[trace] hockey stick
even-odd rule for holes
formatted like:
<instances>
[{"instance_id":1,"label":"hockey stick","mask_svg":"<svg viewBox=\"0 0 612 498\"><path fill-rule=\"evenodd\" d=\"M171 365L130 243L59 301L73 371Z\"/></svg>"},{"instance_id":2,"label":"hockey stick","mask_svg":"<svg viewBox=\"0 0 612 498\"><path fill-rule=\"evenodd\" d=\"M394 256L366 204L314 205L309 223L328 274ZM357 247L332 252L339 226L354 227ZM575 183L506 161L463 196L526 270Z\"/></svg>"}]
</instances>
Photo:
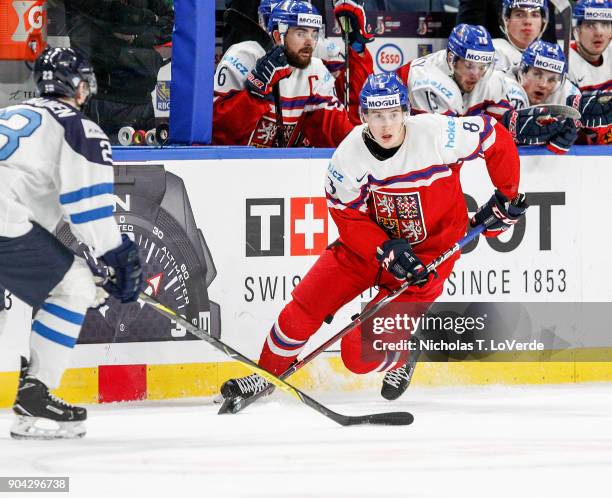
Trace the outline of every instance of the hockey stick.
<instances>
[{"instance_id":1,"label":"hockey stick","mask_svg":"<svg viewBox=\"0 0 612 498\"><path fill-rule=\"evenodd\" d=\"M345 85L344 105L347 112L348 112L349 108L350 78L349 58L350 56L349 51L350 47L349 38L349 29L351 29L349 20L344 17L338 20L343 32L343 37L345 53Z\"/></svg>"},{"instance_id":2,"label":"hockey stick","mask_svg":"<svg viewBox=\"0 0 612 498\"><path fill-rule=\"evenodd\" d=\"M569 68L570 46L572 30L572 8L569 0L551 0L551 2L554 6L557 13L561 16L561 20L563 32L563 49L566 60L566 68Z\"/></svg>"},{"instance_id":3,"label":"hockey stick","mask_svg":"<svg viewBox=\"0 0 612 498\"><path fill-rule=\"evenodd\" d=\"M159 313L176 322L196 337L206 342L218 350L244 365L265 379L273 385L286 392L304 404L343 426L370 424L371 425L408 425L412 423L414 418L410 412L394 412L380 413L358 416L352 416L340 414L331 410L288 383L263 369L248 358L219 340L209 335L185 319L144 292L140 292L139 298L152 307Z\"/></svg>"},{"instance_id":4,"label":"hockey stick","mask_svg":"<svg viewBox=\"0 0 612 498\"><path fill-rule=\"evenodd\" d=\"M581 117L580 112L576 109L572 107L564 105L556 104L539 104L524 108L529 110L544 109L548 111L548 113L538 116L538 119L541 119L549 117L556 118L563 118L580 119Z\"/></svg>"},{"instance_id":5,"label":"hockey stick","mask_svg":"<svg viewBox=\"0 0 612 498\"><path fill-rule=\"evenodd\" d=\"M403 292L411 285L411 281L407 280L397 289L375 304L371 307L366 309L350 323L339 332L322 344L301 360L293 363L284 373L280 375L280 379L284 380L309 363L329 347L335 343L352 330L373 316ZM465 236L427 265L428 271L432 271L449 258L482 233L485 229L485 225L479 225L473 229ZM245 399L239 397L226 399L220 408L217 414L232 413L237 413L249 405L272 391L272 386L268 386L267 388L249 398Z\"/></svg>"}]
</instances>

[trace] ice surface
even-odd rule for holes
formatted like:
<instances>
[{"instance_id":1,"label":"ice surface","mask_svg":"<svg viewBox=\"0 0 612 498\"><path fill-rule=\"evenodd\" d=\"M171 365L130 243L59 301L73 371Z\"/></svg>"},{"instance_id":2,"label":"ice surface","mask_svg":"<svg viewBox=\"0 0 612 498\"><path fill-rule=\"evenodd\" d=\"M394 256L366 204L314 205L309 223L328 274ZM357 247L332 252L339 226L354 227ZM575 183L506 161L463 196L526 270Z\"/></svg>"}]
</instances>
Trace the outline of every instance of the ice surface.
<instances>
[{"instance_id":1,"label":"ice surface","mask_svg":"<svg viewBox=\"0 0 612 498\"><path fill-rule=\"evenodd\" d=\"M210 399L90 406L87 437L74 441L13 441L8 434L13 415L7 410L0 411L0 476L71 476L71 496L116 498L131 497L351 497L498 497L527 498L591 496L607 496L612 458L612 384L576 384L555 386L442 388L412 388L399 402L386 402L375 393L314 394L316 398L341 413L356 414L392 410L409 410L415 414L415 424L405 427L342 427L280 393L236 415L217 416Z\"/></svg>"}]
</instances>

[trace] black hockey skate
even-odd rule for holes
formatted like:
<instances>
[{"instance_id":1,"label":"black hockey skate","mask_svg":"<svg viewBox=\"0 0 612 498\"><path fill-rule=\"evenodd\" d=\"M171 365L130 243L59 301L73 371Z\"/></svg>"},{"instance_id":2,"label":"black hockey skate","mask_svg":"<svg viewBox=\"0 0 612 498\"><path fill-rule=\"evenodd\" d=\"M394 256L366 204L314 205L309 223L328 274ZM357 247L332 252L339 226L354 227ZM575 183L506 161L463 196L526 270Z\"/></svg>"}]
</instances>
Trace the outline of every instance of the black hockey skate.
<instances>
[{"instance_id":1,"label":"black hockey skate","mask_svg":"<svg viewBox=\"0 0 612 498\"><path fill-rule=\"evenodd\" d=\"M400 368L387 372L383 380L381 392L382 397L390 401L398 399L407 389L410 384L415 365L407 364Z\"/></svg>"},{"instance_id":2,"label":"black hockey skate","mask_svg":"<svg viewBox=\"0 0 612 498\"><path fill-rule=\"evenodd\" d=\"M16 439L71 439L84 437L86 431L83 423L87 417L86 409L69 404L51 394L46 385L35 377L27 374L28 364L26 359L22 357L19 385L16 399L12 409L17 417L11 429L10 435Z\"/></svg>"},{"instance_id":3,"label":"black hockey skate","mask_svg":"<svg viewBox=\"0 0 612 498\"><path fill-rule=\"evenodd\" d=\"M226 400L234 398L238 398L247 399L257 394L267 388L270 384L262 377L255 373L244 377L229 380L224 383L221 388L221 394Z\"/></svg>"}]
</instances>

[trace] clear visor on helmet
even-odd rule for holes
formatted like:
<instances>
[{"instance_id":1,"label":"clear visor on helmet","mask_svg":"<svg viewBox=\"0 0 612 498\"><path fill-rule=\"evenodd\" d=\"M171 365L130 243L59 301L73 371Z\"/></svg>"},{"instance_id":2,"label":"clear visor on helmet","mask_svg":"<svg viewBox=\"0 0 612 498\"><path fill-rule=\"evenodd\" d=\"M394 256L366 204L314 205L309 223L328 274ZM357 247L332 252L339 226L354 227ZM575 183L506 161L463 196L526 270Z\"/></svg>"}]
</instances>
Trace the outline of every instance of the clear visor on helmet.
<instances>
[{"instance_id":1,"label":"clear visor on helmet","mask_svg":"<svg viewBox=\"0 0 612 498\"><path fill-rule=\"evenodd\" d=\"M87 73L82 76L84 76L84 80L88 83L89 90L89 94L92 95L96 95L98 87L97 86L97 81L94 73L92 71L91 73Z\"/></svg>"},{"instance_id":2,"label":"clear visor on helmet","mask_svg":"<svg viewBox=\"0 0 612 498\"><path fill-rule=\"evenodd\" d=\"M551 71L535 67L527 66L523 66L519 74L521 82L528 81L544 87L555 93L563 84L565 80L565 75Z\"/></svg>"},{"instance_id":3,"label":"clear visor on helmet","mask_svg":"<svg viewBox=\"0 0 612 498\"><path fill-rule=\"evenodd\" d=\"M589 20L586 20L579 22L578 27L586 31L593 31L593 32L597 31L608 32L612 31L612 21Z\"/></svg>"},{"instance_id":4,"label":"clear visor on helmet","mask_svg":"<svg viewBox=\"0 0 612 498\"><path fill-rule=\"evenodd\" d=\"M453 72L457 71L459 72L472 73L481 77L483 76L493 68L493 62L488 63L484 63L467 60L460 57L456 55L452 54L452 57L449 58L449 66Z\"/></svg>"},{"instance_id":5,"label":"clear visor on helmet","mask_svg":"<svg viewBox=\"0 0 612 498\"><path fill-rule=\"evenodd\" d=\"M400 106L384 109L369 109L362 105L360 108L360 117L362 122L371 124L374 126L389 126L401 123L405 118L405 114L407 110L405 106Z\"/></svg>"}]
</instances>

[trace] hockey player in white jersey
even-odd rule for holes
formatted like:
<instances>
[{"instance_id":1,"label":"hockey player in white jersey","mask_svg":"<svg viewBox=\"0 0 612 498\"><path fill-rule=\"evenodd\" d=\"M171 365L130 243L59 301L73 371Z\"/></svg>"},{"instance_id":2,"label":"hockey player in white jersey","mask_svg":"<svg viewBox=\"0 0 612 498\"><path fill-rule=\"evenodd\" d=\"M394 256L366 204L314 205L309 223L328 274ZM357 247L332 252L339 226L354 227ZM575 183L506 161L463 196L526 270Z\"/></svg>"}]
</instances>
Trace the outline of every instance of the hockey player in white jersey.
<instances>
[{"instance_id":1,"label":"hockey player in white jersey","mask_svg":"<svg viewBox=\"0 0 612 498\"><path fill-rule=\"evenodd\" d=\"M113 217L114 205L111 147L107 137L97 124L85 118L80 109L97 88L93 67L73 49L48 47L34 64L34 78L40 97L0 110L0 284L35 310L30 341L30 360L23 358L18 390L13 409L18 418L10 431L14 438L65 438L82 437L85 433L86 410L68 403L51 394L50 389L57 388L77 341L88 308L102 304L109 293L123 302L136 301L140 288L142 275L137 245L128 238L121 235ZM66 220L77 239L90 246L93 254L114 270L114 279L104 284L104 290L95 286L93 274L83 259L75 256L51 233L62 219Z\"/></svg>"},{"instance_id":2,"label":"hockey player in white jersey","mask_svg":"<svg viewBox=\"0 0 612 498\"><path fill-rule=\"evenodd\" d=\"M506 73L519 64L524 50L533 42L541 37L545 30L548 23L548 0L503 0L500 27L506 38L498 38L493 40L496 54L495 67Z\"/></svg>"},{"instance_id":3,"label":"hockey player in white jersey","mask_svg":"<svg viewBox=\"0 0 612 498\"><path fill-rule=\"evenodd\" d=\"M409 277L415 282L396 298L395 302L424 310L439 297L458 257L452 257L437 268L437 279L424 267L466 233L468 214L460 181L460 170L477 157L484 157L491 181L497 190L472 219L473 226L483 223L488 227L485 235L496 237L524 216L527 206L519 192L520 164L517 150L508 131L494 119L486 115L458 118L427 114L408 117L409 107L407 90L394 73L380 73L369 77L361 92L360 101L364 125L356 127L337 148L329 164L326 191L329 212L338 228L339 238L325 250L292 293L292 300L284 307L263 344L258 365L270 372L280 376L305 348L310 338L317 333L324 320L370 287L378 287L378 293L371 303L379 302ZM359 326L342 338L340 347L343 363L352 373L386 372L381 395L390 400L396 399L407 389L410 375L404 366L409 352L376 347L376 337L367 328ZM228 380L220 389L225 398L249 398L266 388L268 382L256 373L246 377Z\"/></svg>"},{"instance_id":4,"label":"hockey player in white jersey","mask_svg":"<svg viewBox=\"0 0 612 498\"><path fill-rule=\"evenodd\" d=\"M368 74L373 73L373 62L368 50L357 54L351 47L349 56L351 107L348 113L337 97L335 91L336 82L321 60L312 56L322 25L322 18L311 4L300 0L286 0L275 6L270 16L268 29L277 45L266 53L260 44L250 41L234 44L224 55L216 70L213 112L213 145L251 145L260 147L305 146L335 147L352 129L358 119L357 103L359 91Z\"/></svg>"},{"instance_id":5,"label":"hockey player in white jersey","mask_svg":"<svg viewBox=\"0 0 612 498\"><path fill-rule=\"evenodd\" d=\"M453 29L448 40L448 48L414 60L398 69L397 74L409 90L409 96L413 114L424 113L435 113L453 116L470 116L485 113L499 119L510 107L506 94L506 81L503 73L493 69L494 49L490 35L484 27L460 24Z\"/></svg>"},{"instance_id":6,"label":"hockey player in white jersey","mask_svg":"<svg viewBox=\"0 0 612 498\"><path fill-rule=\"evenodd\" d=\"M324 38L324 29L322 29L320 38L314 49L313 56L321 59L328 70L334 77L338 77L338 72L342 70L345 61L345 57L343 49L339 44L332 40ZM258 21L261 28L267 31L270 15L273 9L281 0L261 0L258 10Z\"/></svg>"},{"instance_id":7,"label":"hockey player in white jersey","mask_svg":"<svg viewBox=\"0 0 612 498\"><path fill-rule=\"evenodd\" d=\"M531 106L543 104L570 105L575 99L579 105L580 93L577 87L567 79L567 66L565 57L562 50L558 45L539 40L534 42L523 52L520 64L508 73L509 90L508 95L513 106L516 110L514 116L516 120L516 113ZM563 121L562 129L547 143L547 149L560 154L567 152L577 138L578 131L574 120L568 118ZM521 131L514 128L514 135L518 143L522 143ZM510 127L509 120L513 117L512 112L504 117L504 124ZM526 115L531 111L521 111Z\"/></svg>"},{"instance_id":8,"label":"hockey player in white jersey","mask_svg":"<svg viewBox=\"0 0 612 498\"><path fill-rule=\"evenodd\" d=\"M586 124L579 137L579 143L596 144L608 144L612 142L612 73L612 0L578 0L573 9L573 30L575 41L570 46L568 78L578 86L583 95L583 102L597 108L590 113L599 116L591 122Z\"/></svg>"}]
</instances>

